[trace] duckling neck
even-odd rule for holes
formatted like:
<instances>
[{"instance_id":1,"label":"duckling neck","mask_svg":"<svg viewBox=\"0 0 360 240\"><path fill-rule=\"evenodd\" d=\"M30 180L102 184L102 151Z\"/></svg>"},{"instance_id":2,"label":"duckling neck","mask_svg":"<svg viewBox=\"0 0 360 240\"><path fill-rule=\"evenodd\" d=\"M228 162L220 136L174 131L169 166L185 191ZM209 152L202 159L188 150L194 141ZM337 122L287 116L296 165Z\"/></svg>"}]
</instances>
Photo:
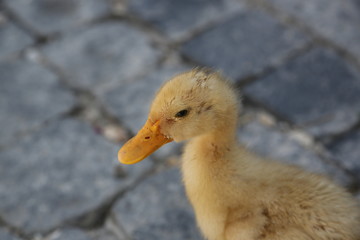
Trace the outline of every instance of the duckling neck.
<instances>
[{"instance_id":1,"label":"duckling neck","mask_svg":"<svg viewBox=\"0 0 360 240\"><path fill-rule=\"evenodd\" d=\"M192 154L196 155L197 161L212 161L210 162L219 161L226 161L230 158L226 156L228 156L235 150L238 144L236 138L236 121L230 122L228 120L226 126L220 126L212 132L199 136L193 139L187 144L186 149L189 149Z\"/></svg>"},{"instance_id":2,"label":"duckling neck","mask_svg":"<svg viewBox=\"0 0 360 240\"><path fill-rule=\"evenodd\" d=\"M229 178L232 174L230 173L233 171L231 166L235 163L234 158L237 152L236 129L236 122L232 125L216 129L210 133L199 136L187 143L183 156L182 163L182 173L186 191L193 205L197 203L198 201L207 203L208 199L214 199L208 195L214 192L218 193L225 189Z\"/></svg>"}]
</instances>

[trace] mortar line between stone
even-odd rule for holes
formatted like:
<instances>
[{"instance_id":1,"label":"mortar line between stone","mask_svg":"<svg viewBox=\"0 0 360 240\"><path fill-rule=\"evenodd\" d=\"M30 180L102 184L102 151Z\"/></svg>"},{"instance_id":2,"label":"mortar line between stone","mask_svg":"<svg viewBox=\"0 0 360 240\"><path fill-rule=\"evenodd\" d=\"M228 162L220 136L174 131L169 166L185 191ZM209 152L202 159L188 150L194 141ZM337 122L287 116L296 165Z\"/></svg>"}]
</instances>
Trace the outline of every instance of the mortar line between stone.
<instances>
[{"instance_id":1,"label":"mortar line between stone","mask_svg":"<svg viewBox=\"0 0 360 240\"><path fill-rule=\"evenodd\" d=\"M253 1L247 1L252 5L261 9L267 12L287 26L295 28L300 30L312 37L314 42L316 42L318 45L327 47L333 50L339 55L344 58L349 62L356 66L357 69L360 70L360 59L358 59L350 52L346 49L342 47L330 40L318 33L317 31L301 21L294 16L278 8L269 2L265 0L255 0Z\"/></svg>"},{"instance_id":2,"label":"mortar line between stone","mask_svg":"<svg viewBox=\"0 0 360 240\"><path fill-rule=\"evenodd\" d=\"M26 240L30 240L32 239L31 236L22 231L21 229L14 226L13 226L7 222L0 216L0 226L4 227L7 230L11 233L22 239Z\"/></svg>"},{"instance_id":3,"label":"mortar line between stone","mask_svg":"<svg viewBox=\"0 0 360 240\"><path fill-rule=\"evenodd\" d=\"M117 201L121 199L124 195L130 192L146 179L152 175L156 174L156 166L154 165L135 180L130 184L123 189L119 190L119 191L111 196L96 208L88 211L80 216L70 219L66 220L63 224L70 226L78 227L82 229L90 230L91 229L100 227L104 224L111 214L113 208ZM95 214L97 217L95 223L89 224L84 223L84 219L91 215ZM53 229L53 230L58 228L58 226Z\"/></svg>"},{"instance_id":4,"label":"mortar line between stone","mask_svg":"<svg viewBox=\"0 0 360 240\"><path fill-rule=\"evenodd\" d=\"M346 188L351 189L352 184L356 183L356 178L353 173L340 163L342 161L337 161L333 156L329 155L324 146L322 142L309 135L302 129L284 118L281 117L277 114L263 106L255 103L246 96L244 97L246 103L245 107L255 108L258 113L259 110L271 115L276 121L276 125L285 124L286 128L291 131L291 130L300 132L306 135L306 136L310 136L312 140L312 144L310 145L302 144L300 141L299 144L315 153L320 159L320 160L326 164L329 164L339 169L346 175L351 179L351 184Z\"/></svg>"}]
</instances>

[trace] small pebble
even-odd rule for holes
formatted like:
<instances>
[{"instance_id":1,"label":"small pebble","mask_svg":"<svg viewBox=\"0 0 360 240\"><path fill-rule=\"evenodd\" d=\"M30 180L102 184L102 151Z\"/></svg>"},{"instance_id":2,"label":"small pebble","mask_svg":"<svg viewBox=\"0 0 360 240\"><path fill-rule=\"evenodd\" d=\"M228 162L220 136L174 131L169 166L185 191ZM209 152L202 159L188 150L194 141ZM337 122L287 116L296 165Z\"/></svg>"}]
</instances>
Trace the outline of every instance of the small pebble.
<instances>
[{"instance_id":1,"label":"small pebble","mask_svg":"<svg viewBox=\"0 0 360 240\"><path fill-rule=\"evenodd\" d=\"M259 121L263 124L267 126L274 126L276 122L274 118L268 114L264 113L259 113L258 116Z\"/></svg>"},{"instance_id":2,"label":"small pebble","mask_svg":"<svg viewBox=\"0 0 360 240\"><path fill-rule=\"evenodd\" d=\"M119 16L124 15L126 13L127 9L127 7L126 0L113 0L113 10L114 14L118 15Z\"/></svg>"},{"instance_id":3,"label":"small pebble","mask_svg":"<svg viewBox=\"0 0 360 240\"><path fill-rule=\"evenodd\" d=\"M173 155L171 156L167 159L166 164L168 166L180 166L180 162L181 160L180 156Z\"/></svg>"},{"instance_id":4,"label":"small pebble","mask_svg":"<svg viewBox=\"0 0 360 240\"><path fill-rule=\"evenodd\" d=\"M128 135L126 131L122 128L116 125L108 125L104 127L103 132L104 136L108 139L114 142L120 142L125 140L128 139Z\"/></svg>"},{"instance_id":5,"label":"small pebble","mask_svg":"<svg viewBox=\"0 0 360 240\"><path fill-rule=\"evenodd\" d=\"M26 50L25 54L26 58L30 60L31 61L38 63L40 63L44 60L43 59L41 55L38 50L37 50L33 48L30 48Z\"/></svg>"},{"instance_id":6,"label":"small pebble","mask_svg":"<svg viewBox=\"0 0 360 240\"><path fill-rule=\"evenodd\" d=\"M306 146L312 146L314 143L312 138L307 134L306 133L294 130L290 132L290 136L294 139Z\"/></svg>"}]
</instances>

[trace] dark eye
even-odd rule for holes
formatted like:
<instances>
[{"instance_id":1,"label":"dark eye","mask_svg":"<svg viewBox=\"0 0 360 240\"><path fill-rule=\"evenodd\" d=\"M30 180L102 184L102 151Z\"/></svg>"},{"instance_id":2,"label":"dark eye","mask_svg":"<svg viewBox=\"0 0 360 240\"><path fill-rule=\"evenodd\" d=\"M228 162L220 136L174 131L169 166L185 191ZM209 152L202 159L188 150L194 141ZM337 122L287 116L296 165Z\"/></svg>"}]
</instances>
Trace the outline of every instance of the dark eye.
<instances>
[{"instance_id":1,"label":"dark eye","mask_svg":"<svg viewBox=\"0 0 360 240\"><path fill-rule=\"evenodd\" d=\"M188 113L189 111L185 109L183 110L182 110L177 113L176 113L175 117L182 118L180 117L185 117Z\"/></svg>"}]
</instances>

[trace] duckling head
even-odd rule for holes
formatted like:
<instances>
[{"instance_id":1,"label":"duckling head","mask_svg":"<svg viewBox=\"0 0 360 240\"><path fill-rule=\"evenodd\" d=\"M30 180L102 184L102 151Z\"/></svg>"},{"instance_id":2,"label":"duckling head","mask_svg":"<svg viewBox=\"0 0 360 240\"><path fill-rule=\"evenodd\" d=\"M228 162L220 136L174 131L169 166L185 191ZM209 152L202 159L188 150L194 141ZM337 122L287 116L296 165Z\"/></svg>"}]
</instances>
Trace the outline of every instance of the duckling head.
<instances>
[{"instance_id":1,"label":"duckling head","mask_svg":"<svg viewBox=\"0 0 360 240\"><path fill-rule=\"evenodd\" d=\"M177 75L171 79L162 86L156 95L152 103L147 121L141 130L120 149L118 153L119 162L126 164L133 164L142 160L166 143L173 141L177 142L193 138L202 135L222 131L229 128L235 127L238 114L238 102L237 95L231 86L232 85L218 73L207 70L200 69L197 69Z\"/></svg>"}]
</instances>

